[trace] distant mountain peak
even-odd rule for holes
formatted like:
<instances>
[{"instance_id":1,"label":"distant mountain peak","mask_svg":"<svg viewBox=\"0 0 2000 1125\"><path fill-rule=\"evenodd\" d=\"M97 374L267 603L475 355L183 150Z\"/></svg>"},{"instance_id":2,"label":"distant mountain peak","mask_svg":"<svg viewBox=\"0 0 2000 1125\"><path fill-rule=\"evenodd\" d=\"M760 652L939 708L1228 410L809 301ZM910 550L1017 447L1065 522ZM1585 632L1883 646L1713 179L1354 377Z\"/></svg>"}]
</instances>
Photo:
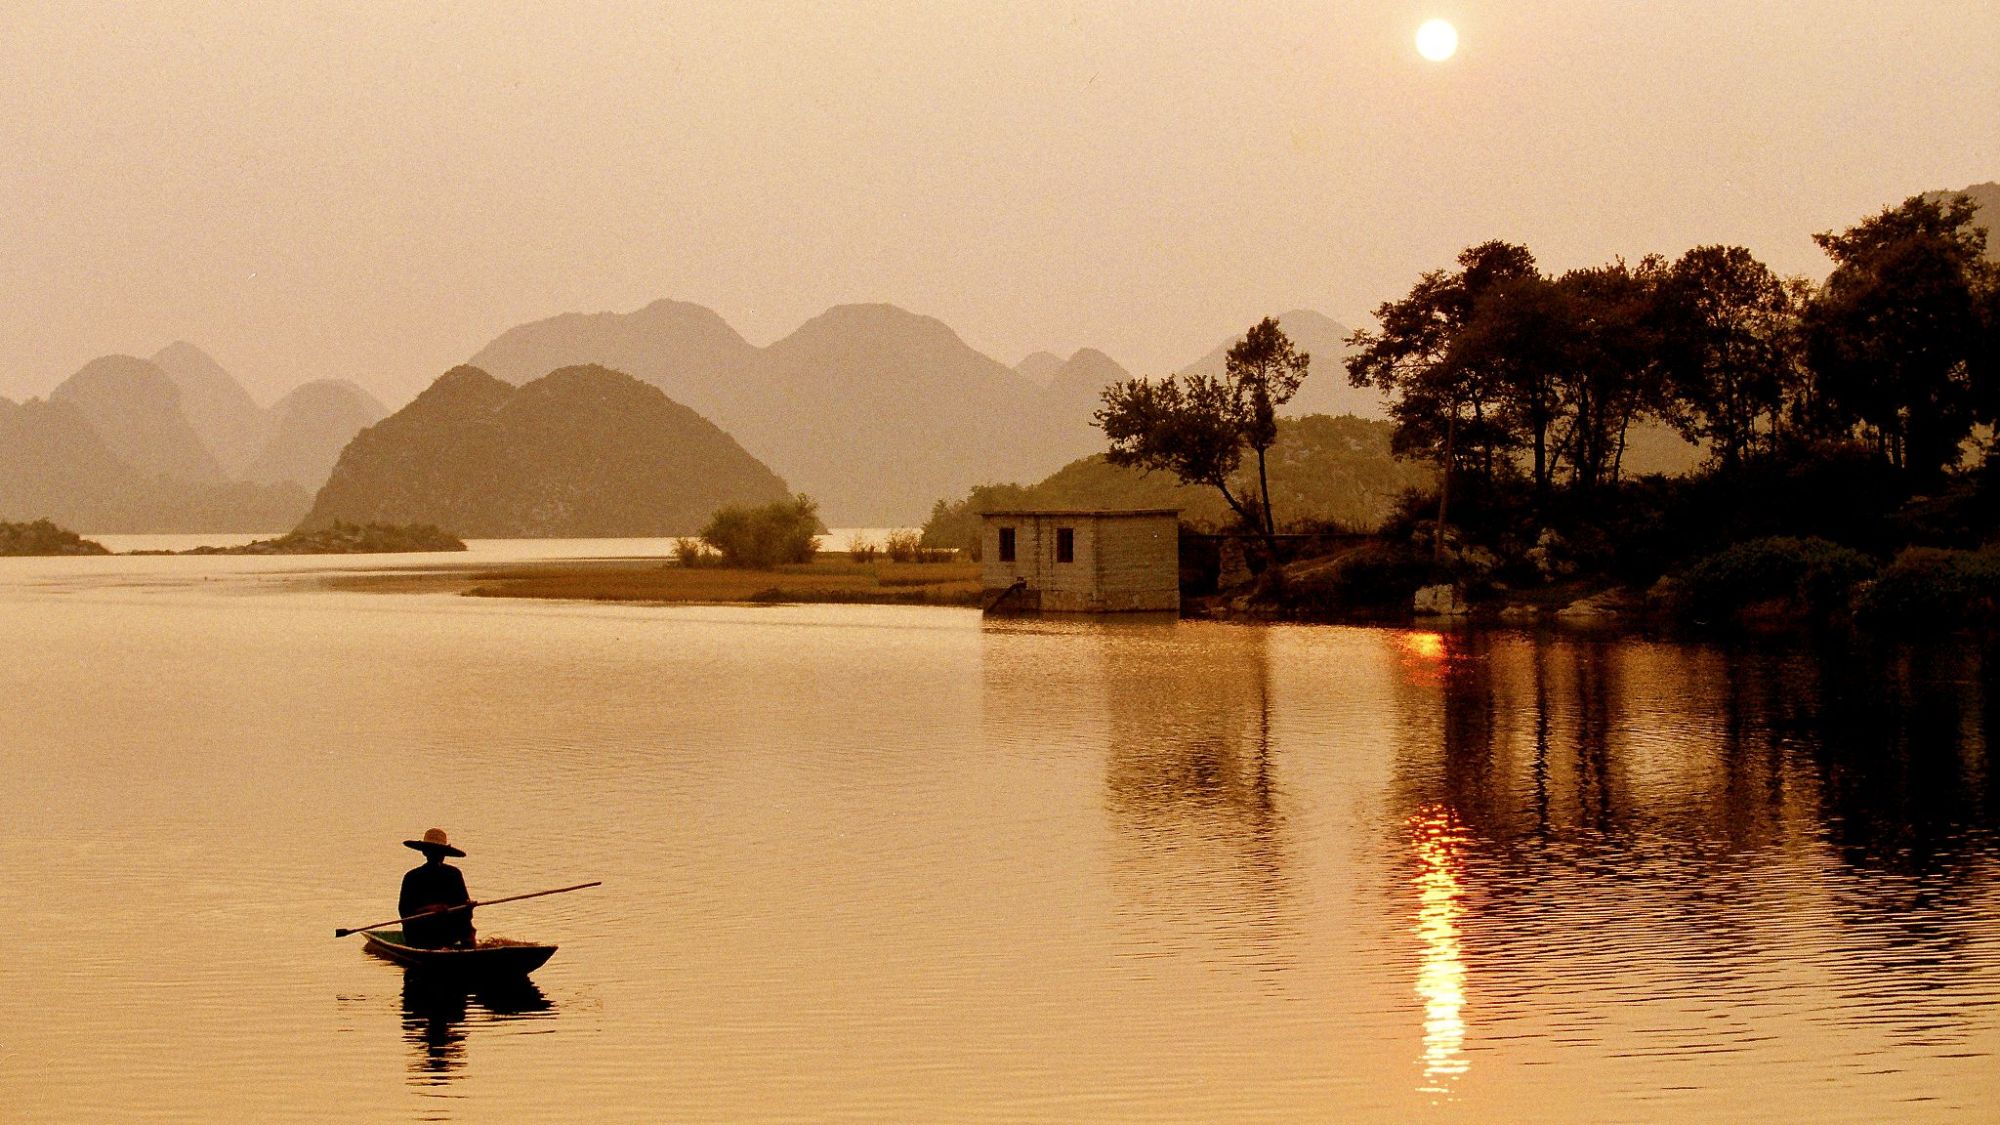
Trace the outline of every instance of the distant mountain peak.
<instances>
[{"instance_id":1,"label":"distant mountain peak","mask_svg":"<svg viewBox=\"0 0 2000 1125\"><path fill-rule=\"evenodd\" d=\"M74 405L115 455L147 477L163 476L189 482L211 482L225 475L181 410L182 392L174 380L154 362L127 355L110 355L91 360L51 392L50 400Z\"/></svg>"},{"instance_id":2,"label":"distant mountain peak","mask_svg":"<svg viewBox=\"0 0 2000 1125\"><path fill-rule=\"evenodd\" d=\"M1071 366L1081 366L1085 365L1101 367L1106 366L1118 367L1123 370L1122 365L1117 364L1109 355L1098 349L1090 347L1083 347L1075 351L1065 363Z\"/></svg>"},{"instance_id":3,"label":"distant mountain peak","mask_svg":"<svg viewBox=\"0 0 2000 1125\"><path fill-rule=\"evenodd\" d=\"M872 302L836 305L808 321L787 338L845 332L860 332L909 337L929 337L965 347L964 340L940 319L910 311L889 303Z\"/></svg>"},{"instance_id":4,"label":"distant mountain peak","mask_svg":"<svg viewBox=\"0 0 2000 1125\"><path fill-rule=\"evenodd\" d=\"M419 401L427 397L435 398L454 397L470 392L485 392L495 388L511 390L510 386L479 367L468 364L462 364L453 367L440 376L418 397Z\"/></svg>"},{"instance_id":5,"label":"distant mountain peak","mask_svg":"<svg viewBox=\"0 0 2000 1125\"><path fill-rule=\"evenodd\" d=\"M1351 331L1339 322L1312 309L1289 310L1275 318L1294 345L1311 356L1309 375L1297 396L1280 411L1293 417L1318 413L1336 416L1345 414L1374 419L1387 418L1387 405L1377 391L1351 387L1342 362L1350 350L1346 341ZM1181 369L1184 373L1220 375L1225 371L1228 351L1243 338L1250 325L1246 324L1243 330L1217 344L1207 355Z\"/></svg>"},{"instance_id":6,"label":"distant mountain peak","mask_svg":"<svg viewBox=\"0 0 2000 1125\"><path fill-rule=\"evenodd\" d=\"M197 345L185 340L176 340L157 351L151 360L157 364L167 359L192 361L220 371L220 364L208 353Z\"/></svg>"},{"instance_id":7,"label":"distant mountain peak","mask_svg":"<svg viewBox=\"0 0 2000 1125\"><path fill-rule=\"evenodd\" d=\"M1048 350L1038 350L1025 357L1014 366L1014 370L1030 381L1045 386L1051 381L1055 373L1064 363L1063 358Z\"/></svg>"},{"instance_id":8,"label":"distant mountain peak","mask_svg":"<svg viewBox=\"0 0 2000 1125\"><path fill-rule=\"evenodd\" d=\"M454 367L404 409L363 431L347 444L303 525L317 528L333 521L431 523L477 537L691 535L721 506L778 500L790 495L786 483L715 425L644 381L598 364L571 364L514 387L473 366Z\"/></svg>"},{"instance_id":9,"label":"distant mountain peak","mask_svg":"<svg viewBox=\"0 0 2000 1125\"><path fill-rule=\"evenodd\" d=\"M179 387L181 412L226 474L233 475L257 454L269 437L270 418L237 379L204 350L184 340L177 340L155 353L151 360Z\"/></svg>"}]
</instances>

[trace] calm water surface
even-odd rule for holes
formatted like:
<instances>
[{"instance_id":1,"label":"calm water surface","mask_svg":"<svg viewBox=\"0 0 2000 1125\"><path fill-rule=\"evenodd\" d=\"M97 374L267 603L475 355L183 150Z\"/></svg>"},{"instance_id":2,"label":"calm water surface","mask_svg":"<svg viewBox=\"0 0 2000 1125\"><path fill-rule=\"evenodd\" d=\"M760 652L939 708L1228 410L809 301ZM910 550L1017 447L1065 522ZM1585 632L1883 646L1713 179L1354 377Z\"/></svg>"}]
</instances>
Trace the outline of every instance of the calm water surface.
<instances>
[{"instance_id":1,"label":"calm water surface","mask_svg":"<svg viewBox=\"0 0 2000 1125\"><path fill-rule=\"evenodd\" d=\"M2000 790L1988 756L2000 663L1958 650L1839 658L1600 640L1158 622L986 623L969 611L865 607L643 609L320 591L309 576L383 560L119 559L0 560L0 997L0 1118L9 1121L1989 1121L2000 1096ZM604 889L481 911L480 929L564 946L528 988L471 996L424 991L331 930L392 915L406 838L435 823L472 853L460 863L480 898L601 877Z\"/></svg>"}]
</instances>

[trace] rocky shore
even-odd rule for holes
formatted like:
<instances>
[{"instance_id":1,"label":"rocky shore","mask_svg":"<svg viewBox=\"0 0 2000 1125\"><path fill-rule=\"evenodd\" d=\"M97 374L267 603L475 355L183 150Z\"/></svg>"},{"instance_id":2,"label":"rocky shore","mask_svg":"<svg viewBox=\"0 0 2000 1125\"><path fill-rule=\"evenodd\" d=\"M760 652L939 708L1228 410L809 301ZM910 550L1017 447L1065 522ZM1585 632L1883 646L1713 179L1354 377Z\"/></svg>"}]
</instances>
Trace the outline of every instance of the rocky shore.
<instances>
[{"instance_id":1,"label":"rocky shore","mask_svg":"<svg viewBox=\"0 0 2000 1125\"><path fill-rule=\"evenodd\" d=\"M22 523L0 522L0 556L73 556L110 554L109 550L95 541L86 539L45 519Z\"/></svg>"}]
</instances>

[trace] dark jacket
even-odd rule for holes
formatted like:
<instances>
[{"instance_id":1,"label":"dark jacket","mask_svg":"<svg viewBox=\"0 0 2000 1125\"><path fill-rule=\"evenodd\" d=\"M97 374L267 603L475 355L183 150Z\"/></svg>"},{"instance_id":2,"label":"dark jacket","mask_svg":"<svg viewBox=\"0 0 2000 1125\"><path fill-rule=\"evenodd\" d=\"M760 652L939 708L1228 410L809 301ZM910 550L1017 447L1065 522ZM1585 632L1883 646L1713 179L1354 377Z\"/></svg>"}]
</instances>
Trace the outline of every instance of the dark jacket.
<instances>
[{"instance_id":1,"label":"dark jacket","mask_svg":"<svg viewBox=\"0 0 2000 1125\"><path fill-rule=\"evenodd\" d=\"M407 872L403 879L398 906L399 917L417 914L432 906L451 906L471 901L461 871L447 864L428 862ZM404 924L405 939L411 945L430 948L469 943L473 940L472 910L468 909L430 918L412 920Z\"/></svg>"}]
</instances>

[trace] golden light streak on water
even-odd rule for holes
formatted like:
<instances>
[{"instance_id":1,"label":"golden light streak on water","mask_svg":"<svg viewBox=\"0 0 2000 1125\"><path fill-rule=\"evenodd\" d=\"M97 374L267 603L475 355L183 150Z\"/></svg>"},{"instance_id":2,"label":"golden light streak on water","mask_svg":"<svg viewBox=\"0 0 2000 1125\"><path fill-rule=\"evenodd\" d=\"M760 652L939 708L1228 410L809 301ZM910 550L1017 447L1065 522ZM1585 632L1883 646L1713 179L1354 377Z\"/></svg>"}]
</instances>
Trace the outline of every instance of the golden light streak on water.
<instances>
[{"instance_id":1,"label":"golden light streak on water","mask_svg":"<svg viewBox=\"0 0 2000 1125\"><path fill-rule=\"evenodd\" d=\"M1461 941L1460 921L1464 913L1461 847L1464 833L1449 809L1427 805L1409 820L1418 869L1415 879L1419 902L1413 930L1425 945L1414 988L1424 1005L1421 1093L1437 1096L1449 1095L1452 1082L1469 1068L1463 1052L1465 1037L1466 972Z\"/></svg>"},{"instance_id":2,"label":"golden light streak on water","mask_svg":"<svg viewBox=\"0 0 2000 1125\"><path fill-rule=\"evenodd\" d=\"M1446 655L1445 639L1442 634L1434 632L1411 632L1403 635L1402 644L1404 651L1413 657L1428 661L1442 660Z\"/></svg>"}]
</instances>

